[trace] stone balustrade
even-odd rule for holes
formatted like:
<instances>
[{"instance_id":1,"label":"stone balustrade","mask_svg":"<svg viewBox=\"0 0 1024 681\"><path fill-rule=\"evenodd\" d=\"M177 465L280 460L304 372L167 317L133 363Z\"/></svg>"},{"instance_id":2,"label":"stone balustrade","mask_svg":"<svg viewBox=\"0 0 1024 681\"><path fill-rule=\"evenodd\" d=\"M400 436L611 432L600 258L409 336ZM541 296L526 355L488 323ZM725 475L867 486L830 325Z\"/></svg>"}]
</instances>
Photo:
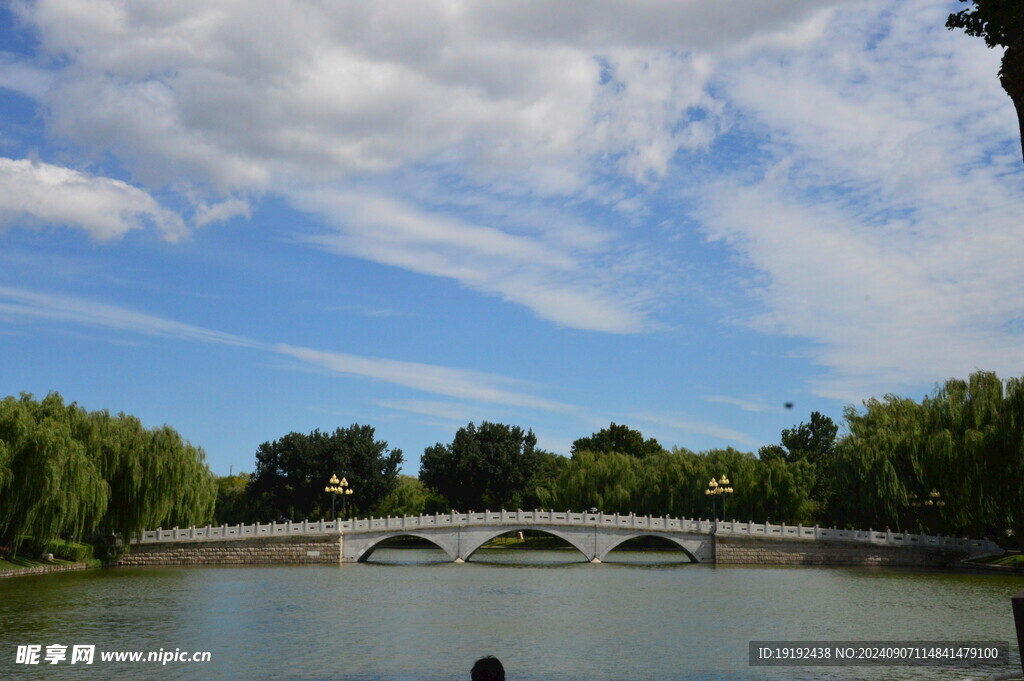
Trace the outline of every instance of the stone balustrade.
<instances>
[{"instance_id":1,"label":"stone balustrade","mask_svg":"<svg viewBox=\"0 0 1024 681\"><path fill-rule=\"evenodd\" d=\"M845 530L795 525L645 516L618 514L542 511L502 511L469 513L454 513L398 517L374 518L231 525L162 529L143 532L136 544L178 542L239 540L243 539L308 535L345 535L372 532L391 531L397 534L431 528L445 528L506 525L521 528L546 526L645 529L662 533L677 533L739 537L760 537L782 539L858 543L894 547L958 550L973 555L1000 551L992 541L944 536L869 530Z\"/></svg>"}]
</instances>

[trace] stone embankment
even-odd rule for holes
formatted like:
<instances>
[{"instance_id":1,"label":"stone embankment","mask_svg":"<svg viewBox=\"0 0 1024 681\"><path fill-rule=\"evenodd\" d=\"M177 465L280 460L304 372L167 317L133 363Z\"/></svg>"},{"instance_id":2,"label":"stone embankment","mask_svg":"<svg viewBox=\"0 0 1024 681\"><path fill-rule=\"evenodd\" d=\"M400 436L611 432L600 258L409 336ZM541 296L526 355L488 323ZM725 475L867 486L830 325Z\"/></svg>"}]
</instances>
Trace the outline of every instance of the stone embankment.
<instances>
[{"instance_id":1,"label":"stone embankment","mask_svg":"<svg viewBox=\"0 0 1024 681\"><path fill-rule=\"evenodd\" d=\"M12 569L8 570L0 570L0 578L53 573L75 571L93 568L99 566L94 564L84 563L73 563L64 565L45 565L33 567Z\"/></svg>"},{"instance_id":2,"label":"stone embankment","mask_svg":"<svg viewBox=\"0 0 1024 681\"><path fill-rule=\"evenodd\" d=\"M954 565L963 558L963 553L932 548L910 548L831 541L788 541L772 538L716 536L714 562L719 565L820 565L938 567Z\"/></svg>"},{"instance_id":3,"label":"stone embankment","mask_svg":"<svg viewBox=\"0 0 1024 681\"><path fill-rule=\"evenodd\" d=\"M121 557L117 564L121 566L167 565L296 564L339 564L341 560L341 538L335 535L320 537L310 536L257 538L241 541L168 542L133 545L130 552Z\"/></svg>"}]
</instances>

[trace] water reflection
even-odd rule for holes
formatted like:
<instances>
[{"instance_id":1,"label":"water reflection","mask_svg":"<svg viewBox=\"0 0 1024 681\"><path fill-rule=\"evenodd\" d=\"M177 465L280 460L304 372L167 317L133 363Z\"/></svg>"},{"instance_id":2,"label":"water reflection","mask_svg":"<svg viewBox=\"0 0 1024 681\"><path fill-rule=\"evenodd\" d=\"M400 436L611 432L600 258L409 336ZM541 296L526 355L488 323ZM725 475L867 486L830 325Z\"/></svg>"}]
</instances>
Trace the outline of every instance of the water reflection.
<instances>
[{"instance_id":1,"label":"water reflection","mask_svg":"<svg viewBox=\"0 0 1024 681\"><path fill-rule=\"evenodd\" d=\"M747 665L747 645L750 640L1014 640L1009 600L1022 581L981 575L855 568L742 568L666 562L663 552L625 552L627 561L591 566L579 552L559 549L531 551L485 548L464 565L453 565L439 549L384 549L373 557L379 563L299 567L133 568L0 580L0 678L52 680L102 678L120 673L145 681L177 679L400 680L466 679L473 659L489 652L504 660L511 680L644 679L719 681L726 679L844 680L863 679L959 679L984 676L1006 668L963 671L939 668L752 668ZM69 666L15 666L13 650L23 644L95 644L99 650L210 649L214 661L203 666L98 663L85 672Z\"/></svg>"}]
</instances>

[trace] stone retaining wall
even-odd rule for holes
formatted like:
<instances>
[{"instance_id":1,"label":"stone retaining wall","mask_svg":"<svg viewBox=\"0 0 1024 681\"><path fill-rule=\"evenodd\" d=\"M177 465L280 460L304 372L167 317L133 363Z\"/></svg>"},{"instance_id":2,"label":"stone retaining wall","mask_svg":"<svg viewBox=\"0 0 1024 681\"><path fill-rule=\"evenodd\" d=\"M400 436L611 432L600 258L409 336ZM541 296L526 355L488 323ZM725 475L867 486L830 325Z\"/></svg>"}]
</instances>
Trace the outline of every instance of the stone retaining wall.
<instances>
[{"instance_id":1,"label":"stone retaining wall","mask_svg":"<svg viewBox=\"0 0 1024 681\"><path fill-rule=\"evenodd\" d=\"M155 543L136 545L117 562L121 566L171 565L278 564L339 564L341 560L342 539L337 535L318 537L279 537L255 538L244 541L208 541Z\"/></svg>"},{"instance_id":2,"label":"stone retaining wall","mask_svg":"<svg viewBox=\"0 0 1024 681\"><path fill-rule=\"evenodd\" d=\"M26 568L20 568L0 571L0 578L10 577L74 571L88 569L96 566L85 563L74 563L66 565L48 565Z\"/></svg>"},{"instance_id":3,"label":"stone retaining wall","mask_svg":"<svg viewBox=\"0 0 1024 681\"><path fill-rule=\"evenodd\" d=\"M910 549L885 546L809 540L783 540L767 538L729 537L715 536L715 563L726 565L834 565L939 567L956 563L965 556L961 553L931 549Z\"/></svg>"}]
</instances>

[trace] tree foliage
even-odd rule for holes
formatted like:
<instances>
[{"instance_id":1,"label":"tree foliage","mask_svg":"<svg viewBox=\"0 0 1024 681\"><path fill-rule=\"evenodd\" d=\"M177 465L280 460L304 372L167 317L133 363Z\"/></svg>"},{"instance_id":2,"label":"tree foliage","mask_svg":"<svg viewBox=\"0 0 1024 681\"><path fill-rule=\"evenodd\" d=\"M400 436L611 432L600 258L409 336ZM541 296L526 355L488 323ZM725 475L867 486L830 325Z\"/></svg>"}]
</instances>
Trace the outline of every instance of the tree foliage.
<instances>
[{"instance_id":1,"label":"tree foliage","mask_svg":"<svg viewBox=\"0 0 1024 681\"><path fill-rule=\"evenodd\" d=\"M232 475L216 477L217 496L214 514L215 524L236 524L253 522L254 516L247 490L251 477L246 472Z\"/></svg>"},{"instance_id":2,"label":"tree foliage","mask_svg":"<svg viewBox=\"0 0 1024 681\"><path fill-rule=\"evenodd\" d=\"M948 16L946 26L950 29L963 29L968 35L983 38L989 48L1006 47L998 75L1001 84L1015 105L1021 135L1022 155L1024 155L1024 3L1019 0L960 0L965 3L970 3L969 7Z\"/></svg>"},{"instance_id":3,"label":"tree foliage","mask_svg":"<svg viewBox=\"0 0 1024 681\"><path fill-rule=\"evenodd\" d=\"M809 463L802 461L790 463L780 459L764 462L749 454L728 447L697 454L685 449L661 452L641 459L621 453L580 451L540 495L543 508L579 510L595 507L606 513L631 513L711 518L729 517L763 521L770 518L796 523L810 520L814 507L809 501L811 473ZM705 494L709 480L726 475L735 491L723 504L722 499Z\"/></svg>"},{"instance_id":4,"label":"tree foliage","mask_svg":"<svg viewBox=\"0 0 1024 681\"><path fill-rule=\"evenodd\" d=\"M1016 378L1003 382L994 373L978 371L967 380L950 380L921 402L889 395L881 400L867 400L863 413L851 408L846 413L850 434L841 444L832 474L837 492L832 514L852 524L886 525L902 529L1002 535L1007 528L1024 532L1024 381ZM931 498L932 489L941 496Z\"/></svg>"},{"instance_id":5,"label":"tree foliage","mask_svg":"<svg viewBox=\"0 0 1024 681\"><path fill-rule=\"evenodd\" d=\"M354 424L347 428L338 428L332 434L315 430L308 434L292 432L275 441L261 443L256 454L256 467L247 491L254 513L271 520L279 517L314 519L330 516L331 497L324 489L332 475L346 478L353 493L347 500L350 512L366 511L376 506L395 489L403 457L401 449L388 449L388 442L375 439L375 430L371 426Z\"/></svg>"},{"instance_id":6,"label":"tree foliage","mask_svg":"<svg viewBox=\"0 0 1024 681\"><path fill-rule=\"evenodd\" d=\"M212 478L201 449L194 448L169 426L146 430L136 418L122 414L111 416L108 411L88 412L74 404L66 405L59 394L53 393L38 402L27 394L0 400L0 539L16 547L26 540L38 547L56 538L75 538L94 531L130 537L157 526L201 524L210 520L215 496Z\"/></svg>"},{"instance_id":7,"label":"tree foliage","mask_svg":"<svg viewBox=\"0 0 1024 681\"><path fill-rule=\"evenodd\" d=\"M513 507L520 505L544 458L536 447L536 437L531 430L524 432L520 427L483 421L478 428L472 423L458 430L451 444L438 443L426 449L421 459L420 479L446 499L452 507L462 510Z\"/></svg>"},{"instance_id":8,"label":"tree foliage","mask_svg":"<svg viewBox=\"0 0 1024 681\"><path fill-rule=\"evenodd\" d=\"M665 451L655 438L644 439L641 432L631 429L625 425L618 425L612 421L609 427L592 434L591 436L577 439L572 444L571 453L574 458L578 452L586 451L595 452L616 452L638 458L642 458Z\"/></svg>"},{"instance_id":9,"label":"tree foliage","mask_svg":"<svg viewBox=\"0 0 1024 681\"><path fill-rule=\"evenodd\" d=\"M409 475L400 475L395 488L389 495L385 497L373 511L374 516L409 516L447 511L449 507L443 498L428 488L419 478Z\"/></svg>"}]
</instances>

